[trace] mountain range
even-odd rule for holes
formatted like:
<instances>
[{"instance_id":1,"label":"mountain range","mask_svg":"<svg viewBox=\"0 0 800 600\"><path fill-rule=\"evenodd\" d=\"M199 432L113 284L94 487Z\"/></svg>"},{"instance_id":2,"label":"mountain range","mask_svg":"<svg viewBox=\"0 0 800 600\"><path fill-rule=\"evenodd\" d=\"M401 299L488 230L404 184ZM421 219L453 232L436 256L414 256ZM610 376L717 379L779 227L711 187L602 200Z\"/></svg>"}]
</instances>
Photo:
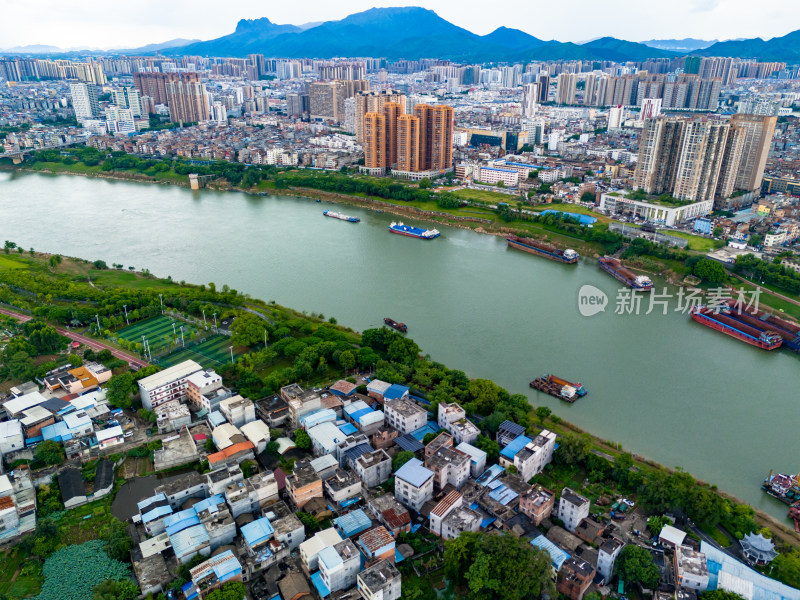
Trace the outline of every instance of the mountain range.
<instances>
[{"instance_id":1,"label":"mountain range","mask_svg":"<svg viewBox=\"0 0 800 600\"><path fill-rule=\"evenodd\" d=\"M404 59L435 58L480 62L522 62L538 60L642 61L651 58L674 58L689 54L704 56L727 56L800 64L800 30L768 40L762 38L722 41L687 38L682 40L651 40L640 43L604 36L584 43L543 40L518 29L502 27L482 36L450 23L431 10L419 7L371 8L336 21L313 22L302 25L274 24L267 18L239 20L234 32L215 39L204 41L182 39L130 49L106 51L106 54L148 54L221 56L242 57L254 53L287 58L384 57L391 60ZM52 54L60 50L49 46L26 46L5 52Z\"/></svg>"}]
</instances>

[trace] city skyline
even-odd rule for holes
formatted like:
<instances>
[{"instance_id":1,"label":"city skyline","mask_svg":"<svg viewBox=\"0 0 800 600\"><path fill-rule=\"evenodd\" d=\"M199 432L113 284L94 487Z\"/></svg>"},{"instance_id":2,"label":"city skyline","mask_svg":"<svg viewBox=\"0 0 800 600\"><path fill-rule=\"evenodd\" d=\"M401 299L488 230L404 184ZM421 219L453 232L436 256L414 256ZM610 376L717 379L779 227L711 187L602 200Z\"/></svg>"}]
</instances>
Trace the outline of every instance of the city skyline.
<instances>
[{"instance_id":1,"label":"city skyline","mask_svg":"<svg viewBox=\"0 0 800 600\"><path fill-rule=\"evenodd\" d=\"M389 1L352 2L343 7L312 0L301 7L279 4L268 6L248 0L237 5L237 12L224 17L207 18L210 3L191 3L181 0L165 5L148 0L130 6L122 6L112 15L94 10L86 3L75 0L61 2L41 1L8 5L3 9L0 33L4 49L22 46L47 44L64 48L125 49L181 38L209 40L231 33L239 20L266 17L275 23L302 25L306 23L342 19L348 15L374 7L419 6L433 10L443 18L478 35L484 35L501 26L514 27L541 39L580 42L607 36L633 41L668 38L730 39L760 37L766 39L784 35L795 29L800 21L800 6L790 0L768 0L757 5L739 0L678 0L670 5L670 11L655 18L647 5L631 5L615 0L605 6L600 14L593 14L587 0L569 0L563 5L564 14L586 16L580 19L541 20L541 14L519 0L514 0L503 12L467 11L451 0L435 0L424 3Z\"/></svg>"}]
</instances>

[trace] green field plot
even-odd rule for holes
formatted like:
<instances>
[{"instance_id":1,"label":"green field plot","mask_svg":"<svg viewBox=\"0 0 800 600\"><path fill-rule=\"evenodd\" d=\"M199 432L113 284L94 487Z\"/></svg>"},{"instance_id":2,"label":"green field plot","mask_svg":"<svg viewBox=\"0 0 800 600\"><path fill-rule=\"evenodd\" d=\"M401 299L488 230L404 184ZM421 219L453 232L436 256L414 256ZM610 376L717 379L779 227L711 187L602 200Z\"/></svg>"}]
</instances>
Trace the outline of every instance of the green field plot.
<instances>
[{"instance_id":1,"label":"green field plot","mask_svg":"<svg viewBox=\"0 0 800 600\"><path fill-rule=\"evenodd\" d=\"M118 331L117 335L123 339L134 342L141 343L144 335L149 344L153 355L167 353L181 345L181 325L183 329L183 336L184 342L189 342L193 334L199 336L201 332L191 324L164 316L157 316L126 327Z\"/></svg>"},{"instance_id":2,"label":"green field plot","mask_svg":"<svg viewBox=\"0 0 800 600\"><path fill-rule=\"evenodd\" d=\"M218 368L225 364L229 364L231 359L230 348L232 343L229 337L221 335L212 335L200 344L191 347L181 348L170 354L161 358L160 365L165 368L177 364L186 360L193 360L205 368ZM243 352L234 347L234 358Z\"/></svg>"}]
</instances>

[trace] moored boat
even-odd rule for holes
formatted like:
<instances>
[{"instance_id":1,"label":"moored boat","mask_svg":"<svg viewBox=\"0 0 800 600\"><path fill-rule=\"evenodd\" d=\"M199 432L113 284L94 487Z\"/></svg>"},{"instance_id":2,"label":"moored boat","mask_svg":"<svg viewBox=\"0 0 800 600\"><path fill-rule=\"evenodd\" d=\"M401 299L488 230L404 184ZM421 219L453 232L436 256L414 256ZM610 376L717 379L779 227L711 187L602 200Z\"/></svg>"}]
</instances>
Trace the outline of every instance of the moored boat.
<instances>
[{"instance_id":1,"label":"moored boat","mask_svg":"<svg viewBox=\"0 0 800 600\"><path fill-rule=\"evenodd\" d=\"M691 309L691 315L692 319L706 326L754 346L766 350L774 350L782 346L783 340L775 331L758 329L735 319L724 311L716 312L706 306L696 306Z\"/></svg>"},{"instance_id":2,"label":"moored boat","mask_svg":"<svg viewBox=\"0 0 800 600\"><path fill-rule=\"evenodd\" d=\"M392 319L387 317L388 318L384 318L384 323L389 326L403 333L407 332L407 326L405 323L397 322Z\"/></svg>"},{"instance_id":3,"label":"moored boat","mask_svg":"<svg viewBox=\"0 0 800 600\"><path fill-rule=\"evenodd\" d=\"M646 291L652 290L653 284L649 277L637 274L623 265L619 260L611 257L602 257L598 259L600 267L605 271L629 287L635 290Z\"/></svg>"},{"instance_id":4,"label":"moored boat","mask_svg":"<svg viewBox=\"0 0 800 600\"><path fill-rule=\"evenodd\" d=\"M568 402L574 402L579 398L585 396L587 392L581 383L573 383L559 377L552 375L548 375L537 378L530 382L530 387L551 395Z\"/></svg>"},{"instance_id":5,"label":"moored boat","mask_svg":"<svg viewBox=\"0 0 800 600\"><path fill-rule=\"evenodd\" d=\"M562 250L551 245L528 238L523 238L511 235L506 238L507 242L510 247L541 256L549 259L568 264L573 264L577 263L580 257L576 251L571 249Z\"/></svg>"}]
</instances>

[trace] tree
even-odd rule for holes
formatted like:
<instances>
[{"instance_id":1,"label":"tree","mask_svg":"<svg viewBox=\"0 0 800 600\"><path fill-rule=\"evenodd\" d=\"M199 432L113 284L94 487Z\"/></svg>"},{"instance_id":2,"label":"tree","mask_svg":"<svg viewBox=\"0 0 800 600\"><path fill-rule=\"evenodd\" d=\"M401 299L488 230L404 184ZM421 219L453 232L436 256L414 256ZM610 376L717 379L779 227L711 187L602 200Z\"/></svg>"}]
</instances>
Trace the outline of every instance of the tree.
<instances>
[{"instance_id":1,"label":"tree","mask_svg":"<svg viewBox=\"0 0 800 600\"><path fill-rule=\"evenodd\" d=\"M65 456L61 445L52 440L46 440L37 445L34 455L34 459L35 461L44 465L54 465L59 464L64 460Z\"/></svg>"},{"instance_id":2,"label":"tree","mask_svg":"<svg viewBox=\"0 0 800 600\"><path fill-rule=\"evenodd\" d=\"M727 272L721 263L711 259L701 258L695 265L693 269L693 274L710 283L715 284L723 283L728 277Z\"/></svg>"},{"instance_id":3,"label":"tree","mask_svg":"<svg viewBox=\"0 0 800 600\"><path fill-rule=\"evenodd\" d=\"M245 597L246 587L244 583L236 581L237 582L229 582L225 584L220 588L214 590L205 596L205 600L243 600Z\"/></svg>"},{"instance_id":4,"label":"tree","mask_svg":"<svg viewBox=\"0 0 800 600\"><path fill-rule=\"evenodd\" d=\"M276 456L279 454L279 450L280 446L276 441L271 441L267 444L266 448L266 452L271 455Z\"/></svg>"},{"instance_id":5,"label":"tree","mask_svg":"<svg viewBox=\"0 0 800 600\"><path fill-rule=\"evenodd\" d=\"M427 446L428 442L429 443L438 436L438 433L427 433L423 438L422 443Z\"/></svg>"},{"instance_id":6,"label":"tree","mask_svg":"<svg viewBox=\"0 0 800 600\"><path fill-rule=\"evenodd\" d=\"M488 415L492 413L500 397L501 388L492 381L485 379L476 379L469 382L467 388L475 409L479 414Z\"/></svg>"},{"instance_id":7,"label":"tree","mask_svg":"<svg viewBox=\"0 0 800 600\"><path fill-rule=\"evenodd\" d=\"M342 367L347 371L351 370L355 366L356 362L355 354L350 350L346 350L341 352L339 356L339 362Z\"/></svg>"},{"instance_id":8,"label":"tree","mask_svg":"<svg viewBox=\"0 0 800 600\"><path fill-rule=\"evenodd\" d=\"M421 179L420 180L418 184L418 185L420 189L430 189L431 187L431 182L430 178L425 177Z\"/></svg>"},{"instance_id":9,"label":"tree","mask_svg":"<svg viewBox=\"0 0 800 600\"><path fill-rule=\"evenodd\" d=\"M587 191L582 194L580 198L580 201L584 203L592 203L596 200L595 194L589 191Z\"/></svg>"},{"instance_id":10,"label":"tree","mask_svg":"<svg viewBox=\"0 0 800 600\"><path fill-rule=\"evenodd\" d=\"M621 552L618 559L618 567L617 571L620 579L624 580L628 584L635 583L639 583L646 589L656 589L659 578L659 571L649 551L639 546L632 544L628 544Z\"/></svg>"},{"instance_id":11,"label":"tree","mask_svg":"<svg viewBox=\"0 0 800 600\"><path fill-rule=\"evenodd\" d=\"M712 233L714 237L720 237L723 233L723 228L718 226L714 228Z\"/></svg>"},{"instance_id":12,"label":"tree","mask_svg":"<svg viewBox=\"0 0 800 600\"><path fill-rule=\"evenodd\" d=\"M785 584L795 588L800 588L800 553L795 549L783 552L775 558L772 564L772 576Z\"/></svg>"},{"instance_id":13,"label":"tree","mask_svg":"<svg viewBox=\"0 0 800 600\"><path fill-rule=\"evenodd\" d=\"M545 406L540 406L535 409L535 413L541 425L543 425L545 421L552 413L551 409Z\"/></svg>"},{"instance_id":14,"label":"tree","mask_svg":"<svg viewBox=\"0 0 800 600\"><path fill-rule=\"evenodd\" d=\"M305 450L309 450L311 447L311 439L304 429L297 429L295 432L295 444L297 448Z\"/></svg>"},{"instance_id":15,"label":"tree","mask_svg":"<svg viewBox=\"0 0 800 600\"><path fill-rule=\"evenodd\" d=\"M73 354L69 354L67 357L68 362L74 367L78 367L82 365L83 364L83 360L80 356Z\"/></svg>"},{"instance_id":16,"label":"tree","mask_svg":"<svg viewBox=\"0 0 800 600\"><path fill-rule=\"evenodd\" d=\"M647 519L647 527L650 532L654 537L659 535L664 526L670 524L669 520L663 516L658 516L654 515Z\"/></svg>"},{"instance_id":17,"label":"tree","mask_svg":"<svg viewBox=\"0 0 800 600\"><path fill-rule=\"evenodd\" d=\"M130 562L130 551L134 542L128 534L125 523L117 519L113 519L109 524L108 528L104 531L102 538L105 542L105 552L112 558L124 562Z\"/></svg>"},{"instance_id":18,"label":"tree","mask_svg":"<svg viewBox=\"0 0 800 600\"><path fill-rule=\"evenodd\" d=\"M718 589L707 591L702 593L701 596L702 600L745 600L741 595L719 588Z\"/></svg>"},{"instance_id":19,"label":"tree","mask_svg":"<svg viewBox=\"0 0 800 600\"><path fill-rule=\"evenodd\" d=\"M131 397L138 389L133 373L126 372L112 377L109 381L107 387L107 398L109 403L121 408L128 408L131 404Z\"/></svg>"},{"instance_id":20,"label":"tree","mask_svg":"<svg viewBox=\"0 0 800 600\"><path fill-rule=\"evenodd\" d=\"M582 464L586 459L587 454L590 449L591 439L588 434L583 434L579 436L571 433L566 433L559 438L559 447L554 456L554 463L565 465L575 465Z\"/></svg>"},{"instance_id":21,"label":"tree","mask_svg":"<svg viewBox=\"0 0 800 600\"><path fill-rule=\"evenodd\" d=\"M6 361L6 365L10 378L22 381L30 379L33 375L35 369L33 360L29 354L23 351L18 351L11 355Z\"/></svg>"},{"instance_id":22,"label":"tree","mask_svg":"<svg viewBox=\"0 0 800 600\"><path fill-rule=\"evenodd\" d=\"M232 335L231 340L235 345L244 346L254 346L259 343L263 344L265 332L269 329L267 323L257 316L250 313L245 313L235 317L231 326Z\"/></svg>"},{"instance_id":23,"label":"tree","mask_svg":"<svg viewBox=\"0 0 800 600\"><path fill-rule=\"evenodd\" d=\"M555 598L556 592L551 576L552 570L549 553L532 546L524 539L519 539L509 534L491 535L481 533L465 532L455 539L445 542L444 567L447 578L459 586L466 586L467 592L464 596L470 600L488 600L496 598L507 600L519 600L546 596Z\"/></svg>"},{"instance_id":24,"label":"tree","mask_svg":"<svg viewBox=\"0 0 800 600\"><path fill-rule=\"evenodd\" d=\"M493 462L499 458L500 448L498 443L487 436L479 435L475 443L475 446L482 451L486 452L488 461Z\"/></svg>"},{"instance_id":25,"label":"tree","mask_svg":"<svg viewBox=\"0 0 800 600\"><path fill-rule=\"evenodd\" d=\"M410 460L415 457L414 452L406 450L399 452L397 456L393 459L392 463L392 467L393 471L397 471L399 469Z\"/></svg>"}]
</instances>

